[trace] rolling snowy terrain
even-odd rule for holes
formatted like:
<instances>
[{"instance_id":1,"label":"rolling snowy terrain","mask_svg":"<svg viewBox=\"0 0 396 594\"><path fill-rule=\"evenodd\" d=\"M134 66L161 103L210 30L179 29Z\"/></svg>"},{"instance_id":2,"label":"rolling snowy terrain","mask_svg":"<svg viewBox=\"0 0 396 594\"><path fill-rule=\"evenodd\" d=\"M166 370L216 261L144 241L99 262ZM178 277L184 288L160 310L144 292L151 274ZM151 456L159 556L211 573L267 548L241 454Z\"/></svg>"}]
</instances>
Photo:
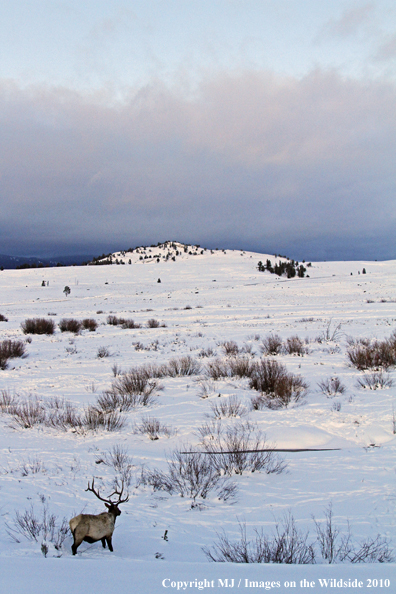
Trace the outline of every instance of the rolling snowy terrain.
<instances>
[{"instance_id":1,"label":"rolling snowy terrain","mask_svg":"<svg viewBox=\"0 0 396 594\"><path fill-rule=\"evenodd\" d=\"M22 358L11 358L0 372L1 403L0 413L0 583L2 592L69 592L71 587L90 592L131 591L145 593L179 590L221 589L228 578L228 592L250 588L245 580L257 581L257 588L284 591L338 591L338 586L322 579L363 580L360 590L396 592L396 564L392 563L341 563L329 565L320 555L314 518L323 527L330 509L341 539L350 530L355 546L378 537L395 549L396 374L392 366L382 371L383 386L362 387L374 372L353 367L346 353L362 339L387 341L396 329L396 262L314 262L306 268L306 278L289 278L257 270L258 261L280 261L272 255L235 251L209 250L178 244L168 244L112 255L113 265L1 271L0 276L0 313L7 321L0 321L0 341L23 341L27 350ZM206 498L153 487L153 475L163 476L175 451L202 450L204 441L214 440L219 427L231 428L248 426L251 436L265 437L266 448L330 450L278 454L279 473L248 469L219 478L218 488L209 489ZM18 527L18 521L26 512L42 523L44 514L56 516L56 526L80 513L101 513L105 507L86 487L93 478L103 497L108 497L123 478L130 500L122 504L113 539L114 552L83 542L74 558L71 552L72 537L69 532L61 543L43 530L30 540ZM212 550L221 535L236 543L245 527L248 539L255 541L255 529L271 537L291 516L300 535L310 531L306 542L316 547L315 565L242 564L212 563L202 549ZM78 416L87 413L133 369L176 365L186 359L193 367L190 375L164 373L151 381L146 405L138 404L120 413L124 426L115 430L49 425L50 413L69 404ZM286 406L267 406L259 392L249 386L249 378L230 373L215 380L207 372L213 362L227 366L235 358L256 365L262 359L267 337L276 335L283 341L281 353L267 357L285 366L288 372L303 379L306 388ZM42 410L42 421L28 428L7 404L7 398L20 406L29 403ZM21 325L29 318L53 319L56 331L51 335L24 334ZM66 319L94 319L98 324L95 331L60 332L59 322ZM286 353L285 346L292 337L299 337L304 348L301 355ZM150 436L143 427L155 421L163 431ZM232 484L228 498L220 495L219 487ZM369 589L371 579L388 581ZM299 583L305 579L316 583L307 589Z\"/></svg>"}]
</instances>

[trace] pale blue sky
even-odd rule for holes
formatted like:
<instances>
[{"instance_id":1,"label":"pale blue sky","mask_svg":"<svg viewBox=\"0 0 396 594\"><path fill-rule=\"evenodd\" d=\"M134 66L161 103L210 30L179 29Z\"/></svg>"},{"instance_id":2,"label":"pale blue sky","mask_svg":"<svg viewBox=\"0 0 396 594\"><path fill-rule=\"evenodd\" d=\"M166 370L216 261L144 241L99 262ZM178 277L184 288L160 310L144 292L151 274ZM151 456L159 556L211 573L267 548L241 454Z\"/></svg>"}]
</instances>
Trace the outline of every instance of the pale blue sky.
<instances>
[{"instance_id":1,"label":"pale blue sky","mask_svg":"<svg viewBox=\"0 0 396 594\"><path fill-rule=\"evenodd\" d=\"M52 252L104 251L170 239L209 245L283 252L295 258L395 258L396 122L396 6L394 1L304 0L166 0L159 1L83 0L3 0L0 8L0 253L41 254Z\"/></svg>"},{"instance_id":2,"label":"pale blue sky","mask_svg":"<svg viewBox=\"0 0 396 594\"><path fill-rule=\"evenodd\" d=\"M353 2L342 0L160 0L153 1L91 0L66 1L48 0L4 0L0 5L0 77L16 79L23 84L40 82L82 89L106 85L118 90L147 83L154 76L179 82L182 76L193 81L208 70L242 68L269 69L281 74L301 76L316 67L335 68L345 74L362 77L384 75L394 77L396 50L396 6L393 1Z\"/></svg>"}]
</instances>

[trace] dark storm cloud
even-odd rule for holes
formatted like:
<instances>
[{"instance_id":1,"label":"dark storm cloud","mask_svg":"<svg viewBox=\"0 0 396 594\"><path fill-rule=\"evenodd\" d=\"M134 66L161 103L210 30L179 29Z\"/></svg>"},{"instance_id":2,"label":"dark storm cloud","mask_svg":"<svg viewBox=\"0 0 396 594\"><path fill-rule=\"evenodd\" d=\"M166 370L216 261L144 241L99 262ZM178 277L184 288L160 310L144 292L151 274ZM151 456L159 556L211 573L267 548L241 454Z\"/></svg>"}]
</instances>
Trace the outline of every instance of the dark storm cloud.
<instances>
[{"instance_id":1,"label":"dark storm cloud","mask_svg":"<svg viewBox=\"0 0 396 594\"><path fill-rule=\"evenodd\" d=\"M302 79L283 78L264 72L239 72L206 79L191 97L159 82L135 92L123 103L112 101L105 94L85 96L64 90L41 87L22 89L8 82L0 86L0 182L1 186L0 253L32 253L122 249L139 244L174 239L216 247L224 246L286 252L298 258L396 258L393 241L395 222L394 194L395 188L396 88L390 84L343 79L337 73L317 71Z\"/></svg>"}]
</instances>

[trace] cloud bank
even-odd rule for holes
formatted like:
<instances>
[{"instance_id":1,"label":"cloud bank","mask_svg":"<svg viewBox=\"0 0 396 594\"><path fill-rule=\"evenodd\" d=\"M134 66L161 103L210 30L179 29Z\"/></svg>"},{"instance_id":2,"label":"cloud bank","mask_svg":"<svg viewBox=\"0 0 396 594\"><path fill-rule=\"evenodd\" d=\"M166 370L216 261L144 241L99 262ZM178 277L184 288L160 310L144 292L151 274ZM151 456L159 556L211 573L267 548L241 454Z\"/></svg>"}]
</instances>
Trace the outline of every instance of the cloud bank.
<instances>
[{"instance_id":1,"label":"cloud bank","mask_svg":"<svg viewBox=\"0 0 396 594\"><path fill-rule=\"evenodd\" d=\"M172 239L215 247L244 248L283 253L301 259L395 258L395 225L396 87L392 83L376 80L370 82L344 78L335 71L316 70L302 78L282 77L269 72L248 70L207 75L193 91L155 81L142 89L130 89L124 101L116 101L106 93L91 95L42 86L23 88L7 80L0 83L0 236L0 253L26 254L98 252Z\"/></svg>"}]
</instances>

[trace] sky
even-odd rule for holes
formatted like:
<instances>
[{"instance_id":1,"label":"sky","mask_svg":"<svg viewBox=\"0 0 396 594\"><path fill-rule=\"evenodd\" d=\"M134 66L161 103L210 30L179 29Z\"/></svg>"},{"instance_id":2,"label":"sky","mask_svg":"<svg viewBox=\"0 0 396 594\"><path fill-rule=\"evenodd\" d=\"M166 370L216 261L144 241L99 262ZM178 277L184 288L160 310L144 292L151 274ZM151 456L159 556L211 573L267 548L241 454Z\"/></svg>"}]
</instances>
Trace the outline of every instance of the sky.
<instances>
[{"instance_id":1,"label":"sky","mask_svg":"<svg viewBox=\"0 0 396 594\"><path fill-rule=\"evenodd\" d=\"M135 0L4 0L0 5L0 254L39 256L100 253L171 240L211 247L251 250L309 260L396 259L396 6L392 0L361 1L337 0Z\"/></svg>"}]
</instances>

